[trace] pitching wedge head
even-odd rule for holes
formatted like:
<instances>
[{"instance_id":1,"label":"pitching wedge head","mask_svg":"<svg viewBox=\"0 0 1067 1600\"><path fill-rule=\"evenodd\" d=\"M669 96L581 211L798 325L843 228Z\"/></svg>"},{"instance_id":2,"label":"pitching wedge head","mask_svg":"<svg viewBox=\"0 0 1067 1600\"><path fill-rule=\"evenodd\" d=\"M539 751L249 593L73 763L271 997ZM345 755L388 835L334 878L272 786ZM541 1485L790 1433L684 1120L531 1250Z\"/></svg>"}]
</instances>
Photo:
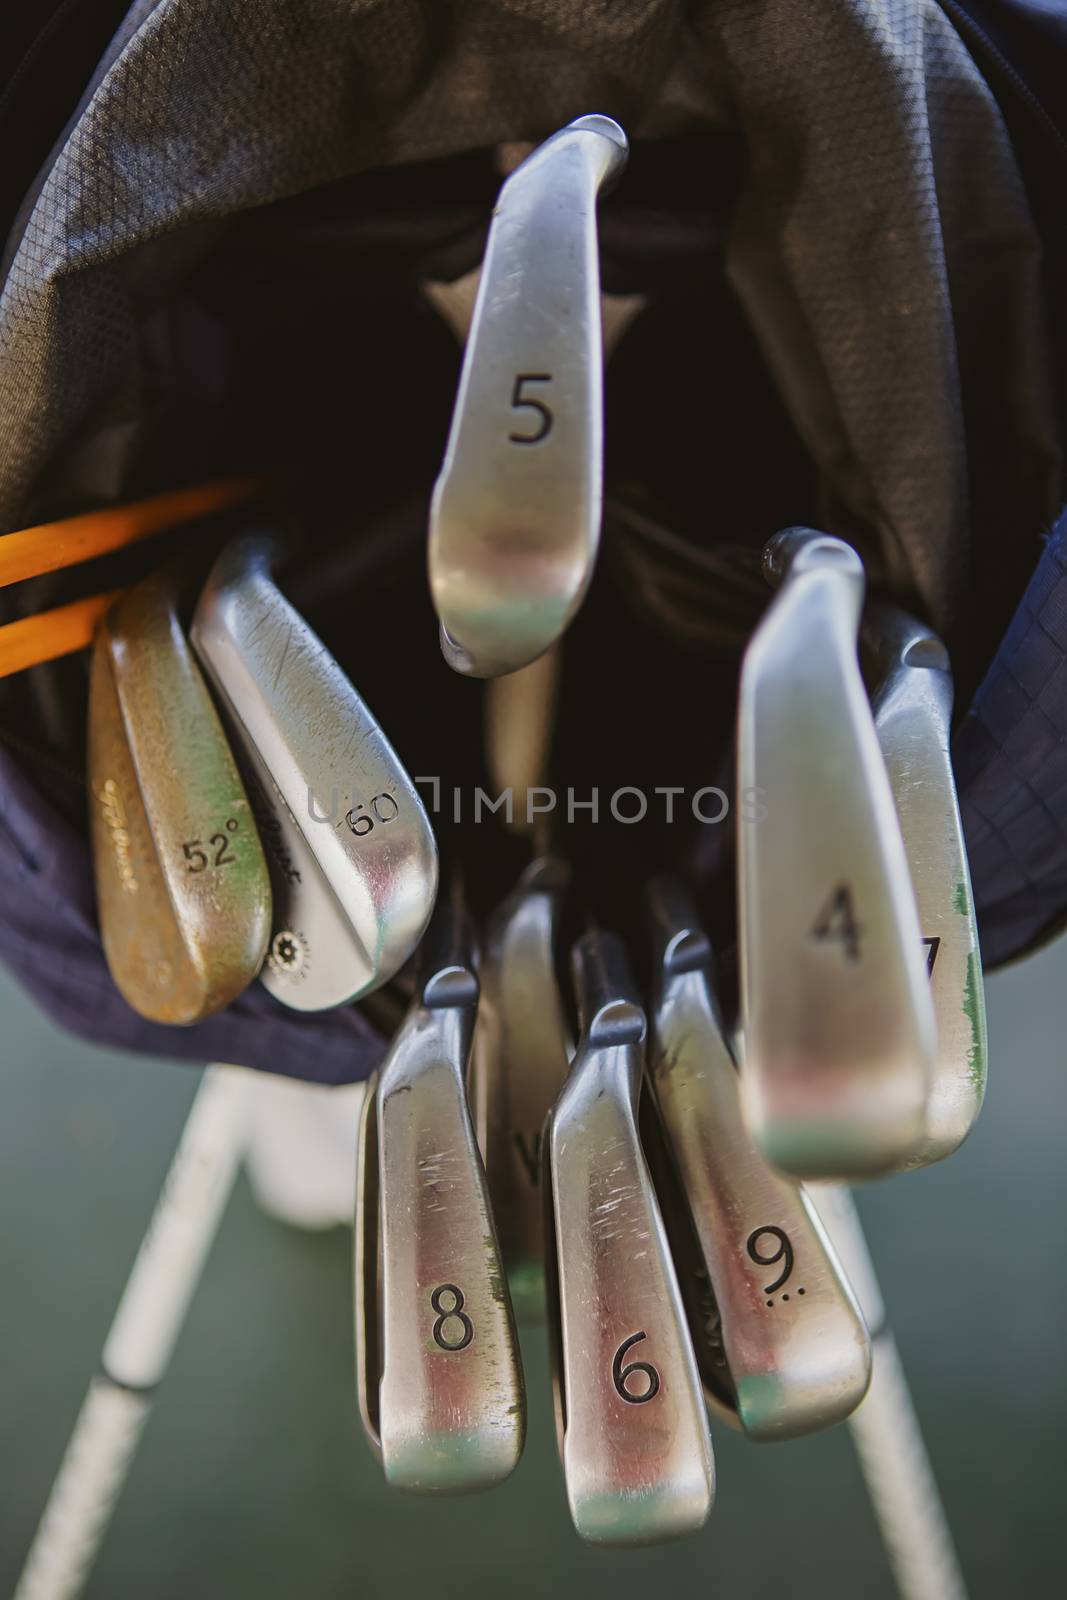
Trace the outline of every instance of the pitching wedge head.
<instances>
[{"instance_id":1,"label":"pitching wedge head","mask_svg":"<svg viewBox=\"0 0 1067 1600\"><path fill-rule=\"evenodd\" d=\"M581 1034L572 1069L545 1131L546 1185L550 1203L553 1333L556 1399L561 1451L571 1515L579 1535L595 1543L640 1544L696 1532L708 1518L714 1497L714 1465L700 1380L668 1241L637 1129L647 1027L622 946L613 934L591 932L577 942L573 961Z\"/></svg>"},{"instance_id":2,"label":"pitching wedge head","mask_svg":"<svg viewBox=\"0 0 1067 1600\"><path fill-rule=\"evenodd\" d=\"M443 897L424 947L421 978L414 1006L395 1037L379 1073L374 1109L367 1108L365 1143L376 1121L376 1156L365 1157L357 1235L357 1368L364 1421L391 1484L416 1491L456 1493L490 1488L510 1474L520 1457L525 1437L525 1397L510 1303L465 1087L478 992L467 921L455 901Z\"/></svg>"},{"instance_id":3,"label":"pitching wedge head","mask_svg":"<svg viewBox=\"0 0 1067 1600\"><path fill-rule=\"evenodd\" d=\"M711 948L686 891L673 880L657 880L650 891L655 957L650 1071L663 1129L697 1238L701 1267L714 1299L717 1334L728 1371L729 1386L716 1385L716 1398L732 1407L746 1434L759 1441L790 1438L828 1426L849 1415L863 1398L869 1382L871 1361L867 1330L833 1250L804 1192L768 1166L751 1140L741 1115L739 1078L724 1032L713 987Z\"/></svg>"},{"instance_id":4,"label":"pitching wedge head","mask_svg":"<svg viewBox=\"0 0 1067 1600\"><path fill-rule=\"evenodd\" d=\"M857 634L864 591L863 566L850 546L808 530L791 530L770 543L764 564L770 576L780 578L779 592L749 643L742 666L738 731L738 792L759 791L761 816L738 827L739 925L745 1053L741 1087L748 1126L766 1159L794 1177L869 1177L892 1170L920 1149L936 1038L919 921L900 829L857 659Z\"/></svg>"},{"instance_id":5,"label":"pitching wedge head","mask_svg":"<svg viewBox=\"0 0 1067 1600\"><path fill-rule=\"evenodd\" d=\"M595 202L602 185L622 169L627 142L619 126L604 116L580 117L544 143L506 180L495 209L470 329L450 435L431 510L428 571L446 659L458 672L489 678L518 669L542 654L561 635L580 605L591 578L599 537L602 499L603 365Z\"/></svg>"},{"instance_id":6,"label":"pitching wedge head","mask_svg":"<svg viewBox=\"0 0 1067 1600\"><path fill-rule=\"evenodd\" d=\"M263 982L276 998L300 1010L312 1011L343 1004L387 982L408 958L426 927L436 895L438 866L434 835L415 786L358 693L316 636L280 592L270 576L273 541L247 537L228 547L216 561L197 605L192 628L193 643L212 682L243 764L273 880L274 918Z\"/></svg>"},{"instance_id":7,"label":"pitching wedge head","mask_svg":"<svg viewBox=\"0 0 1067 1600\"><path fill-rule=\"evenodd\" d=\"M939 638L924 624L894 608L879 607L872 613L863 635L880 681L873 697L875 724L897 811L915 894L937 1027L937 1041L922 1145L911 1164L927 1164L950 1154L964 1141L980 1111L986 1084L987 1042L982 971L969 869L949 749L953 688L947 651Z\"/></svg>"},{"instance_id":8,"label":"pitching wedge head","mask_svg":"<svg viewBox=\"0 0 1067 1600\"><path fill-rule=\"evenodd\" d=\"M479 972L481 995L474 1040L471 1097L515 1312L519 1320L539 1320L544 1314L544 1213L541 1148L544 1123L567 1076L570 1058L568 1029L556 974L555 948L560 906L571 874L563 862L542 857L527 869L513 894L496 910L488 925Z\"/></svg>"},{"instance_id":9,"label":"pitching wedge head","mask_svg":"<svg viewBox=\"0 0 1067 1600\"><path fill-rule=\"evenodd\" d=\"M172 581L162 573L134 587L114 605L99 628L93 651L89 715L89 770L94 868L102 938L111 974L125 1000L153 1022L192 1024L228 1005L254 978L264 959L271 921L270 880L248 799L215 708L180 627Z\"/></svg>"}]
</instances>

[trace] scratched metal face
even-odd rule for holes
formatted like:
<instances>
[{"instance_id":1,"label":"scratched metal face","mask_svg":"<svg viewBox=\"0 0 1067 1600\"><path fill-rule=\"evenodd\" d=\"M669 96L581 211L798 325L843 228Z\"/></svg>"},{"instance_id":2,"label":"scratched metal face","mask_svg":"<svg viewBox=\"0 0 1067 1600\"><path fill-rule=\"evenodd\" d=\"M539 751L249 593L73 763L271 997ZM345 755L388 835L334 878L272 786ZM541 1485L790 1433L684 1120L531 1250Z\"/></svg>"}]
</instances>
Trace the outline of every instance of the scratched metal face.
<instances>
[{"instance_id":1,"label":"scratched metal face","mask_svg":"<svg viewBox=\"0 0 1067 1600\"><path fill-rule=\"evenodd\" d=\"M128 1004L153 1021L190 1025L227 1005L254 978L264 958L271 916L270 880L249 804L219 718L180 628L168 579L159 575L134 588L107 614L94 645L89 706L89 778L94 867L102 940L112 976Z\"/></svg>"},{"instance_id":2,"label":"scratched metal face","mask_svg":"<svg viewBox=\"0 0 1067 1600\"><path fill-rule=\"evenodd\" d=\"M858 1306L820 1222L802 1189L770 1169L752 1142L742 1120L738 1074L724 1036L711 981L711 949L686 894L676 884L659 881L652 891L656 973L650 1070L656 1097L699 1245L700 1262L714 1299L716 1343L720 1343L729 1373L729 1400L743 1429L754 1439L790 1438L831 1425L849 1415L863 1399L871 1374L870 1342Z\"/></svg>"},{"instance_id":3,"label":"scratched metal face","mask_svg":"<svg viewBox=\"0 0 1067 1600\"><path fill-rule=\"evenodd\" d=\"M645 1023L619 942L610 934L588 934L576 945L574 962L582 1022L580 1045L546 1133L547 1180L550 1186L557 1325L554 1348L562 1459L572 1519L581 1536L596 1543L642 1544L695 1532L706 1522L714 1497L714 1465L701 1386L664 1226L638 1134L638 1106L644 1068Z\"/></svg>"},{"instance_id":4,"label":"scratched metal face","mask_svg":"<svg viewBox=\"0 0 1067 1600\"><path fill-rule=\"evenodd\" d=\"M498 909L488 925L479 972L481 994L474 1040L471 1098L514 1306L518 1320L538 1320L544 1316L544 1206L541 1145L544 1124L566 1078L569 1066L568 1032L556 973L554 946L559 904L570 874L561 861L544 858L528 867L514 893Z\"/></svg>"},{"instance_id":5,"label":"scratched metal face","mask_svg":"<svg viewBox=\"0 0 1067 1600\"><path fill-rule=\"evenodd\" d=\"M846 544L806 530L792 530L770 542L764 563L783 575L779 592L749 643L742 666L738 727L738 793L759 793L761 818L738 826L739 933L746 1054L741 1076L746 1120L765 1158L792 1176L859 1178L892 1170L921 1146L936 1035L917 912L900 827L858 665L855 643L865 583L860 559Z\"/></svg>"},{"instance_id":6,"label":"scratched metal face","mask_svg":"<svg viewBox=\"0 0 1067 1600\"><path fill-rule=\"evenodd\" d=\"M937 1022L937 1039L923 1143L910 1164L925 1164L941 1159L959 1147L975 1122L984 1098L987 1068L987 1042L983 979L969 870L949 750L953 687L945 645L923 624L898 611L882 608L874 616L865 634L881 667L881 681L873 701L875 723L895 801L918 908L924 955Z\"/></svg>"},{"instance_id":7,"label":"scratched metal face","mask_svg":"<svg viewBox=\"0 0 1067 1600\"><path fill-rule=\"evenodd\" d=\"M267 540L245 539L226 549L212 570L193 617L192 640L214 686L244 764L272 878L275 916L262 981L277 999L308 1012L342 1004L385 983L409 957L428 922L437 887L437 852L430 824L413 783L370 712L330 654L270 579L272 544Z\"/></svg>"},{"instance_id":8,"label":"scratched metal face","mask_svg":"<svg viewBox=\"0 0 1067 1600\"><path fill-rule=\"evenodd\" d=\"M377 1443L387 1479L395 1486L427 1492L464 1492L492 1487L514 1470L525 1438L525 1397L508 1292L466 1094L465 1078L478 992L465 930L446 906L435 919L417 1002L395 1037L379 1074L374 1107L375 1150L367 1149L374 1130L370 1116L365 1124L357 1273L359 1288L357 1359L365 1425Z\"/></svg>"},{"instance_id":9,"label":"scratched metal face","mask_svg":"<svg viewBox=\"0 0 1067 1600\"><path fill-rule=\"evenodd\" d=\"M591 577L600 531L603 450L602 351L595 203L602 184L621 170L626 158L626 137L611 119L594 115L574 122L540 146L504 184L494 213L466 350L449 442L431 508L429 572L446 658L457 671L488 678L516 670L538 657L558 638L580 605Z\"/></svg>"}]
</instances>

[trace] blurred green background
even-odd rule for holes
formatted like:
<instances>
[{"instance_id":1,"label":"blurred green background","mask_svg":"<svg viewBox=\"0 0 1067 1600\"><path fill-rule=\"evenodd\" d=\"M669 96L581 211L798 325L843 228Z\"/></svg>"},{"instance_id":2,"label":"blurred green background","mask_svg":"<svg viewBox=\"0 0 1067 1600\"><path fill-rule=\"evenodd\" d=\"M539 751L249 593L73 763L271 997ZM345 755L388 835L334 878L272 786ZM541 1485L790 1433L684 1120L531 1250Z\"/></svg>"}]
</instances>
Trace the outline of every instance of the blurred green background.
<instances>
[{"instance_id":1,"label":"blurred green background","mask_svg":"<svg viewBox=\"0 0 1067 1600\"><path fill-rule=\"evenodd\" d=\"M570 1528L556 1456L544 1340L535 1329L523 1339L531 1414L529 1447L515 1476L493 1495L432 1503L388 1492L360 1434L352 1389L350 1232L300 1233L262 1215L241 1178L87 1592L91 1600L331 1600L335 1597L568 1597L608 1591L618 1600L658 1591L757 1600L783 1596L878 1600L894 1593L845 1428L782 1446L752 1446L720 1426L716 1430L718 1504L702 1536L677 1545L620 1554L584 1548ZM865 1190L859 1203L972 1596L977 1600L1055 1592L1061 1579L1065 1346L1064 990L1067 985L1067 940L988 981L992 1078L984 1115L965 1149L945 1164ZM10 1594L197 1084L193 1069L93 1050L57 1032L6 979L0 978L5 1040L0 1156L0 1594Z\"/></svg>"}]
</instances>

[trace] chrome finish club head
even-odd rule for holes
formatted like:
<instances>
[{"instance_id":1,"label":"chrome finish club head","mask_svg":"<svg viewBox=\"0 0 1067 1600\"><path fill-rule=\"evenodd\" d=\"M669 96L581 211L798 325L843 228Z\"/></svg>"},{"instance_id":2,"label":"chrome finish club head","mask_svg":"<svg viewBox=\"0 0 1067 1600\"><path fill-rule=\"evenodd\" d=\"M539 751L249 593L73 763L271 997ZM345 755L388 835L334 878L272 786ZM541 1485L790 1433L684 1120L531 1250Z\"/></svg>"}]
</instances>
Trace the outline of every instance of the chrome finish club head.
<instances>
[{"instance_id":1,"label":"chrome finish club head","mask_svg":"<svg viewBox=\"0 0 1067 1600\"><path fill-rule=\"evenodd\" d=\"M981 1108L986 1084L987 1042L982 971L969 870L949 750L953 687L947 650L927 626L894 608L876 608L864 630L864 640L881 681L873 697L875 724L898 814L918 909L924 954L936 1018L938 1041L926 1114L925 1137L913 1162L927 1164L952 1153L967 1136Z\"/></svg>"},{"instance_id":2,"label":"chrome finish club head","mask_svg":"<svg viewBox=\"0 0 1067 1600\"><path fill-rule=\"evenodd\" d=\"M518 669L538 657L562 634L581 603L592 574L600 528L602 485L602 341L595 209L598 191L624 164L628 145L621 129L609 117L584 116L541 145L504 184L494 213L445 458L432 501L428 571L446 658L459 673L488 678Z\"/></svg>"},{"instance_id":3,"label":"chrome finish club head","mask_svg":"<svg viewBox=\"0 0 1067 1600\"><path fill-rule=\"evenodd\" d=\"M770 541L764 568L782 586L746 650L741 674L738 741L739 795L759 793L759 820L738 823L739 929L745 1050L741 1091L749 1128L767 1160L795 1177L867 1177L893 1170L921 1149L936 1035L917 909L896 811L857 662L856 641L864 590L863 564L846 543L798 528Z\"/></svg>"},{"instance_id":4,"label":"chrome finish club head","mask_svg":"<svg viewBox=\"0 0 1067 1600\"><path fill-rule=\"evenodd\" d=\"M192 640L213 684L243 762L272 877L275 916L262 981L277 1000L309 1012L345 1003L387 982L410 956L429 919L437 888L437 852L431 827L413 782L348 678L270 578L273 540L246 537L227 548L214 565L197 606L192 627Z\"/></svg>"},{"instance_id":5,"label":"chrome finish club head","mask_svg":"<svg viewBox=\"0 0 1067 1600\"><path fill-rule=\"evenodd\" d=\"M621 943L612 934L591 932L577 942L573 962L582 1034L571 1072L546 1129L545 1143L555 1277L555 1380L561 1451L571 1515L581 1537L597 1543L646 1543L696 1532L709 1516L714 1496L714 1465L701 1384L660 1210L639 1139L638 1114L643 1077L646 1025Z\"/></svg>"},{"instance_id":6,"label":"chrome finish club head","mask_svg":"<svg viewBox=\"0 0 1067 1600\"><path fill-rule=\"evenodd\" d=\"M357 1225L357 1369L363 1419L391 1485L426 1492L462 1492L489 1488L508 1476L519 1460L525 1436L525 1398L510 1303L464 1084L479 992L466 920L454 901L442 899L423 947L421 977L415 1004L395 1037L378 1076L375 1108L368 1108L364 1129L365 1151L376 1127L376 1156L364 1160Z\"/></svg>"},{"instance_id":7,"label":"chrome finish club head","mask_svg":"<svg viewBox=\"0 0 1067 1600\"><path fill-rule=\"evenodd\" d=\"M266 951L271 915L270 879L249 803L215 708L181 630L171 578L161 573L130 589L107 614L94 642L89 709L89 774L94 865L101 932L110 971L123 997L141 1015L161 1023L192 1024L228 1005L256 976Z\"/></svg>"},{"instance_id":8,"label":"chrome finish club head","mask_svg":"<svg viewBox=\"0 0 1067 1600\"><path fill-rule=\"evenodd\" d=\"M488 924L479 972L481 995L474 1041L471 1097L515 1312L520 1321L543 1318L545 1301L544 1198L542 1188L542 1138L544 1123L568 1075L570 1056L567 1025L557 979L554 950L561 899L569 881L569 869L559 860L544 857L528 867L514 893L499 907Z\"/></svg>"},{"instance_id":9,"label":"chrome finish club head","mask_svg":"<svg viewBox=\"0 0 1067 1600\"><path fill-rule=\"evenodd\" d=\"M734 1410L747 1435L758 1440L785 1439L826 1427L846 1417L864 1397L870 1377L870 1343L860 1312L822 1227L804 1192L769 1167L753 1144L741 1118L739 1077L725 1037L713 986L711 948L686 891L673 881L657 880L650 893L656 951L650 1071L663 1126L699 1244L700 1257L713 1295Z\"/></svg>"}]
</instances>

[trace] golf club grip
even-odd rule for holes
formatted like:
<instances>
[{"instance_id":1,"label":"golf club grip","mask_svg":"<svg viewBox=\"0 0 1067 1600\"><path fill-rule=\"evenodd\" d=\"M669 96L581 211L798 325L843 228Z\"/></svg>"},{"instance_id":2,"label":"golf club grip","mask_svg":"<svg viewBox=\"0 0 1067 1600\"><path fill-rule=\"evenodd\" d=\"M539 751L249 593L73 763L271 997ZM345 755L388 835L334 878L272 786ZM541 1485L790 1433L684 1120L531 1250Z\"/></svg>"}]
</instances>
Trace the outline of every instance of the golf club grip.
<instances>
[{"instance_id":1,"label":"golf club grip","mask_svg":"<svg viewBox=\"0 0 1067 1600\"><path fill-rule=\"evenodd\" d=\"M0 537L0 587L69 567L120 549L168 528L174 528L249 499L266 484L263 478L231 478L158 495L148 499L22 529Z\"/></svg>"}]
</instances>

